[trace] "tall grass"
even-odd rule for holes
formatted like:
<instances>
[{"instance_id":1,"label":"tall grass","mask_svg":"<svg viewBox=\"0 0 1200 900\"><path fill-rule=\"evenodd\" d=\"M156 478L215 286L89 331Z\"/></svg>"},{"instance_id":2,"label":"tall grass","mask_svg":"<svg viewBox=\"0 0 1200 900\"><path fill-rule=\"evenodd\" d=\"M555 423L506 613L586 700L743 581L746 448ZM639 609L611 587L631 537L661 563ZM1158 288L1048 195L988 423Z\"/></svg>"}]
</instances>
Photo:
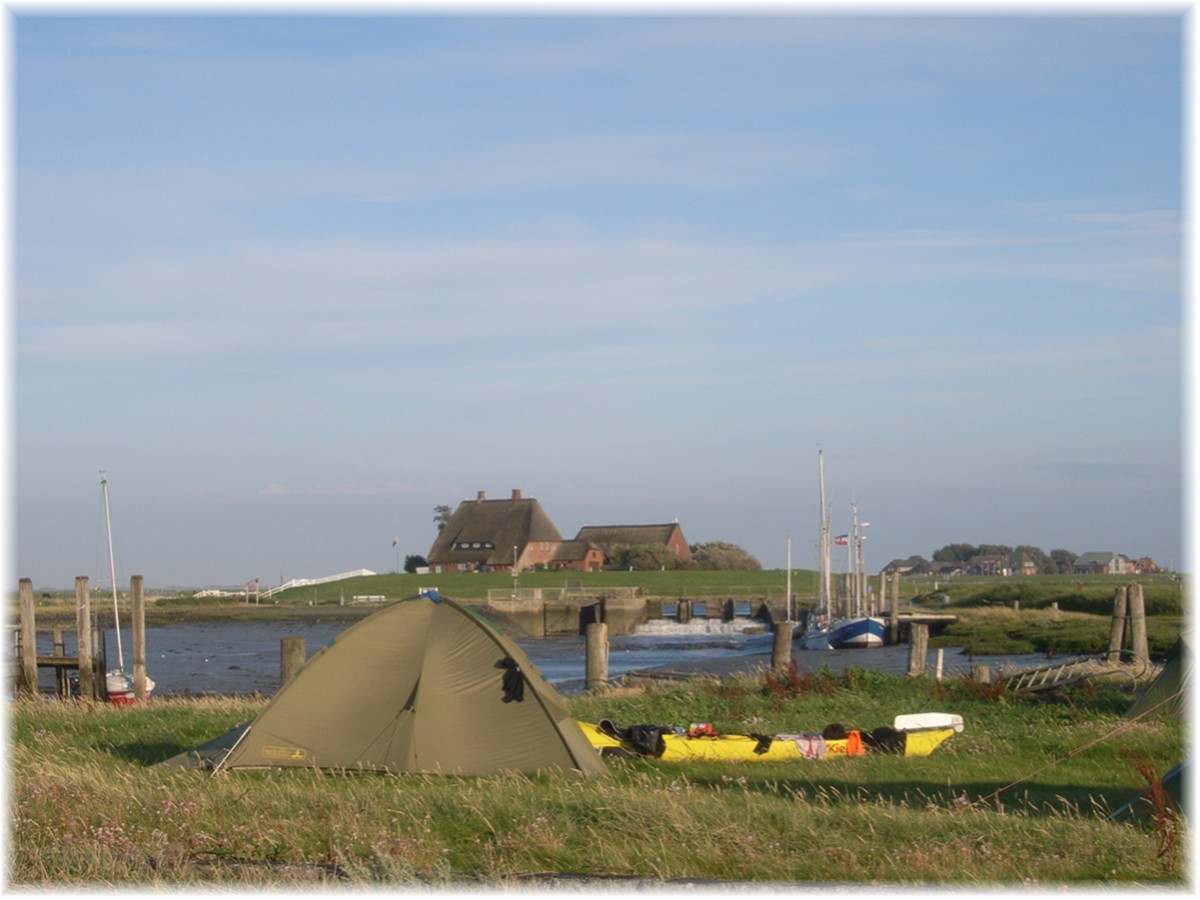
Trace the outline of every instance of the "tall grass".
<instances>
[{"instance_id":1,"label":"tall grass","mask_svg":"<svg viewBox=\"0 0 1200 900\"><path fill-rule=\"evenodd\" d=\"M149 765L251 718L263 704L253 700L158 700L128 711L76 703L17 703L12 718L10 880L20 886L378 885L407 886L513 885L544 872L618 878L962 886L1187 884L1186 866L1165 864L1153 825L1117 824L1105 814L1130 799L1133 781L1167 769L1182 757L1183 729L1175 719L1156 718L1111 737L1132 697L1120 684L1067 693L1056 702L980 699L960 684L856 672L810 674L829 689L784 691L759 679L693 682L668 688L601 692L571 699L580 719L612 718L620 724L710 722L722 730L779 733L820 729L833 722L868 728L889 723L896 713L938 710L962 713L968 727L929 758L867 757L818 761L672 764L648 759L611 760L605 777L581 783L550 776L509 774L481 778L348 776L303 771L207 774ZM1186 860L1187 834L1176 836L1177 856Z\"/></svg>"}]
</instances>

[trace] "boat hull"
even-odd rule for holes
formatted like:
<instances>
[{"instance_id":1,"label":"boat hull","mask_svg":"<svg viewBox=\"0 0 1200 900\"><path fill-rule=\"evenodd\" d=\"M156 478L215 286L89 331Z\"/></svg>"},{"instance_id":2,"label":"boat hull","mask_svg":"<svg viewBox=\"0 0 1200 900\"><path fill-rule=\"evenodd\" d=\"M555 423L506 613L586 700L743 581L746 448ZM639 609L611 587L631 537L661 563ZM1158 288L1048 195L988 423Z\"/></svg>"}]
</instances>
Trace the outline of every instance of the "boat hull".
<instances>
[{"instance_id":1,"label":"boat hull","mask_svg":"<svg viewBox=\"0 0 1200 900\"><path fill-rule=\"evenodd\" d=\"M872 617L863 617L839 621L835 623L828 637L828 642L831 649L855 649L879 647L883 646L886 632L886 624L883 619Z\"/></svg>"},{"instance_id":2,"label":"boat hull","mask_svg":"<svg viewBox=\"0 0 1200 900\"><path fill-rule=\"evenodd\" d=\"M822 651L831 649L829 641L830 633L829 629L825 628L814 628L807 632L803 637L805 649Z\"/></svg>"},{"instance_id":3,"label":"boat hull","mask_svg":"<svg viewBox=\"0 0 1200 900\"><path fill-rule=\"evenodd\" d=\"M106 675L106 702L115 706L133 706L136 700L136 696L132 677L120 670L111 670ZM148 699L155 686L154 681L147 676L146 681L146 695Z\"/></svg>"},{"instance_id":4,"label":"boat hull","mask_svg":"<svg viewBox=\"0 0 1200 900\"><path fill-rule=\"evenodd\" d=\"M806 632L803 638L805 648L810 650L855 649L881 647L885 644L886 623L883 619L872 617L861 617L848 619L837 620L830 624L817 626Z\"/></svg>"}]
</instances>

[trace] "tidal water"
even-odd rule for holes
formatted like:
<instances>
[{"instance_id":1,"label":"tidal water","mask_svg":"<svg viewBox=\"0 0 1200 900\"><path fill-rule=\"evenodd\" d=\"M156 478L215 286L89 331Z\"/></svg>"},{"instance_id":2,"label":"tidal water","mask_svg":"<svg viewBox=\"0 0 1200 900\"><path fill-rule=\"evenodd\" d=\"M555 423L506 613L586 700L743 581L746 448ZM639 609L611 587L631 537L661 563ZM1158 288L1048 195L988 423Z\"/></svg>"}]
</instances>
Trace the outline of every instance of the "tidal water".
<instances>
[{"instance_id":1,"label":"tidal water","mask_svg":"<svg viewBox=\"0 0 1200 900\"><path fill-rule=\"evenodd\" d=\"M304 637L309 659L353 622L254 621L250 622L183 622L146 627L147 671L156 684L155 695L275 693L280 685L281 640L285 637ZM635 635L609 637L609 678L614 680L633 669L696 669L714 663L723 666L743 662L748 666L772 653L773 636L759 631L749 619L727 623L696 621L682 625L666 619L641 626ZM583 690L585 670L585 640L581 635L519 640L519 645L548 681L565 694ZM899 646L860 650L809 651L798 642L793 647L793 656L801 670L827 666L839 672L850 666L901 674L908 668L908 646ZM1044 655L971 657L949 648L943 654L943 673L948 676L969 672L972 662L990 664L993 671L1029 668L1046 662ZM104 636L110 668L117 664L116 633L108 628ZM127 670L132 670L132 635L124 628L121 639ZM42 670L39 684L44 691L53 691L53 672ZM39 653L51 654L50 636L39 634ZM927 671L935 671L937 651L929 653ZM73 636L68 637L67 653L74 653Z\"/></svg>"}]
</instances>

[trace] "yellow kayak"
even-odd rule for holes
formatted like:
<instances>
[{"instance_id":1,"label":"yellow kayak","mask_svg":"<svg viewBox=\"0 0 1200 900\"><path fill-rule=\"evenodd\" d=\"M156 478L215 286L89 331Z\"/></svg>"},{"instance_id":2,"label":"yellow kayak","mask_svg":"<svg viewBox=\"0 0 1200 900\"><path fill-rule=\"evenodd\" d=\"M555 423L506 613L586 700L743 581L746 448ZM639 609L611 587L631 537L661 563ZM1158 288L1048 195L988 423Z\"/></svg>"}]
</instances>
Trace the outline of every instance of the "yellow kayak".
<instances>
[{"instance_id":1,"label":"yellow kayak","mask_svg":"<svg viewBox=\"0 0 1200 900\"><path fill-rule=\"evenodd\" d=\"M693 726L687 729L648 725L619 728L608 720L580 724L589 741L603 755L642 755L670 761L715 760L777 761L863 755L880 752L906 756L928 756L941 744L964 728L961 716L945 714L920 714L913 716L898 716L892 728L880 728L867 732L831 726L821 734L790 734L764 735L715 733L707 726Z\"/></svg>"}]
</instances>

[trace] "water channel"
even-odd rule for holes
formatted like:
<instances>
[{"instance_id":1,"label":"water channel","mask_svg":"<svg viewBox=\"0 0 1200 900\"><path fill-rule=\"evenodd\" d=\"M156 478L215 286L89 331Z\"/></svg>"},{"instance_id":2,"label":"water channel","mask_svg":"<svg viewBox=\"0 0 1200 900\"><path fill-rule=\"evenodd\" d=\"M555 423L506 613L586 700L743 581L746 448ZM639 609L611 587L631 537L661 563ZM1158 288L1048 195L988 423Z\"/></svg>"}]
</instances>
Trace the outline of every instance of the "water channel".
<instances>
[{"instance_id":1,"label":"water channel","mask_svg":"<svg viewBox=\"0 0 1200 900\"><path fill-rule=\"evenodd\" d=\"M303 637L309 658L352 624L342 621L244 621L240 622L181 622L146 627L147 671L156 684L155 695L275 693L280 685L281 640L285 637ZM774 637L748 618L725 623L705 620L681 624L668 620L649 621L633 635L609 637L609 676L613 681L631 670L703 668L706 664L769 659ZM581 635L523 639L517 642L549 682L568 695L584 688L585 640ZM825 664L838 673L851 666L899 674L908 671L908 646L832 651L806 651L798 641L792 649L799 670L816 670ZM956 648L943 653L943 672L948 676L969 672L972 662L989 664L994 670L1029 668L1046 662L1043 655L969 657ZM116 666L116 636L110 627L103 633L110 666ZM127 670L131 670L132 635L123 627L121 639ZM38 679L42 692L54 691L54 673L43 669ZM50 634L39 633L39 655L52 653ZM926 671L935 671L937 650L930 652ZM74 653L74 634L67 634L67 654Z\"/></svg>"}]
</instances>

